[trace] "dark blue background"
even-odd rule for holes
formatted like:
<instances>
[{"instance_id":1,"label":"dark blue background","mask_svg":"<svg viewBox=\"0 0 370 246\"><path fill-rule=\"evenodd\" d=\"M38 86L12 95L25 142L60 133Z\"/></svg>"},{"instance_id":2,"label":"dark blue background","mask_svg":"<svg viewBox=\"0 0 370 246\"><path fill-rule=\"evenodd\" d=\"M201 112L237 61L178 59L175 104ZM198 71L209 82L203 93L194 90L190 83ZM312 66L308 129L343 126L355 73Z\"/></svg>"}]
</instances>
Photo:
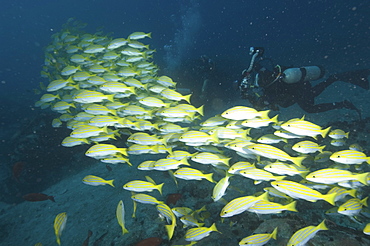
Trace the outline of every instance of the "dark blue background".
<instances>
[{"instance_id":1,"label":"dark blue background","mask_svg":"<svg viewBox=\"0 0 370 246\"><path fill-rule=\"evenodd\" d=\"M266 47L266 56L274 58L277 62L289 65L306 65L311 63L325 65L330 72L338 72L349 69L369 67L370 48L369 39L370 8L367 0L339 1L311 1L287 0L273 1L263 0L259 1L243 0L222 1L218 0L185 1L163 0L158 1L90 0L67 1L43 0L37 1L3 0L0 9L0 82L1 95L12 93L33 97L26 92L38 86L40 79L39 73L43 64L43 49L50 41L50 36L59 30L69 17L88 23L87 31L94 32L97 27L103 26L106 32L114 32L114 37L125 37L133 31L153 32L153 39L147 42L158 51L155 56L157 62L162 68L168 65L163 59L166 53L163 47L174 42L175 33L183 33L188 40L185 47L186 53L184 58L195 58L203 54L212 57L225 67L242 68L249 62L248 47L253 45ZM186 27L196 31L186 36Z\"/></svg>"}]
</instances>

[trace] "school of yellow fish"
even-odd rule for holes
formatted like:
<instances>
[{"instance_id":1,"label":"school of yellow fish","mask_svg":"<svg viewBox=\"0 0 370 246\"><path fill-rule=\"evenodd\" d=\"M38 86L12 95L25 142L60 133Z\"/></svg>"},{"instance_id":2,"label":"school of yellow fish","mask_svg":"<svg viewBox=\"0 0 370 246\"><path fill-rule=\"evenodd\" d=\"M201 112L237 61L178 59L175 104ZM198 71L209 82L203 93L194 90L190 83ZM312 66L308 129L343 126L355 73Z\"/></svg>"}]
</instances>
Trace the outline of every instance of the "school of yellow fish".
<instances>
[{"instance_id":1,"label":"school of yellow fish","mask_svg":"<svg viewBox=\"0 0 370 246\"><path fill-rule=\"evenodd\" d=\"M183 236L190 246L215 232L220 232L216 226L231 217L245 212L261 214L273 214L285 211L304 213L296 203L300 199L312 202L323 200L333 206L333 211L327 211L356 219L367 204L367 196L362 191L369 183L368 166L370 159L357 144L347 148L348 133L339 129L323 128L301 117L279 122L277 116L270 118L269 111L260 111L244 106L236 106L206 120L202 119L203 107L196 108L191 103L191 95L182 95L176 89L176 83L170 77L158 75L159 68L151 61L154 51L139 40L152 37L150 33L136 32L125 38L111 38L100 33L90 34L73 27L65 27L62 31L53 35L52 42L46 49L42 76L49 80L49 84L41 88L45 91L36 105L42 108L48 108L60 114L51 124L55 127L67 126L72 132L62 142L63 146L87 145L85 155L106 163L115 165L125 163L132 167L129 156L145 154L168 154L167 158L144 162L135 168L148 171L167 171L176 183L204 179L215 184L209 196L220 205L219 215L205 218L202 214L207 208L170 207L153 196L143 193L158 190L162 195L162 188L166 183L158 183L148 176L143 180L137 179L124 184L114 184L114 180L108 180L92 175L86 176L81 182L90 185L108 185L132 192L133 204L142 203L155 205L159 213L167 222L163 222L170 241L179 223L189 228ZM292 235L287 245L303 245L319 231L328 229L323 220L318 226L308 225ZM238 197L224 197L232 183L237 188L242 178L251 180L260 192ZM263 245L279 237L279 229L275 228L270 234L245 235L238 245ZM58 245L61 245L61 234L66 225L67 213L57 215L54 227ZM124 235L131 230L125 227L124 201L120 201L117 207L116 217ZM126 147L117 147L111 143L120 138L127 138ZM370 225L364 219L361 224L365 234L370 235ZM259 136L253 136L253 131L258 132ZM265 184L264 188L258 188L261 183ZM212 226L204 227L205 222ZM334 148L338 151L328 151Z\"/></svg>"}]
</instances>

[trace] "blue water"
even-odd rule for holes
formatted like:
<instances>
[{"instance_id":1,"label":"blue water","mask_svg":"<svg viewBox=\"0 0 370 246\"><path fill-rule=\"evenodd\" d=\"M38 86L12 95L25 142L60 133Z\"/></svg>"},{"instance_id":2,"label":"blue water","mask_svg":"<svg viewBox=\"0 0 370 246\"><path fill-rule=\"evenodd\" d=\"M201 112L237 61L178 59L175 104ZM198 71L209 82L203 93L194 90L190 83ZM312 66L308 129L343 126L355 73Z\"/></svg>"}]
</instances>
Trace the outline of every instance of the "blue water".
<instances>
[{"instance_id":1,"label":"blue water","mask_svg":"<svg viewBox=\"0 0 370 246\"><path fill-rule=\"evenodd\" d=\"M89 165L88 161L77 167L70 167L63 165L73 158L82 154L85 148L66 149L58 144L68 134L68 130L51 128L50 123L55 115L33 108L34 102L40 98L32 91L45 81L40 75L44 60L44 48L51 42L51 35L61 30L63 24L71 17L88 24L86 31L92 33L102 27L105 33L110 33L114 37L125 37L135 31L152 32L152 39L147 41L155 51L154 61L161 69L159 73L173 75L182 87L200 91L201 86L197 71L192 73L193 66L198 61L201 55L206 55L214 61L219 80L213 86L212 96L230 104L240 96L232 87L232 81L240 78L241 71L248 66L250 57L248 53L250 46L261 46L265 48L265 56L280 64L300 66L317 64L325 67L328 74L370 67L370 6L367 0L340 1L322 0L304 1L294 0L271 1L263 0L259 1L243 0L222 1L218 0L182 1L163 0L153 1L72 0L58 1L42 0L38 1L2 0L0 10L0 158L1 167L0 183L5 192L0 195L0 201L11 204L22 202L21 195L30 192L39 192L67 176L75 173ZM11 170L14 163L19 161L26 162L26 167L21 176L21 182L15 181ZM361 100L360 108L368 109L368 102ZM338 91L329 92L326 97L335 97ZM352 92L354 97L359 94Z\"/></svg>"}]
</instances>

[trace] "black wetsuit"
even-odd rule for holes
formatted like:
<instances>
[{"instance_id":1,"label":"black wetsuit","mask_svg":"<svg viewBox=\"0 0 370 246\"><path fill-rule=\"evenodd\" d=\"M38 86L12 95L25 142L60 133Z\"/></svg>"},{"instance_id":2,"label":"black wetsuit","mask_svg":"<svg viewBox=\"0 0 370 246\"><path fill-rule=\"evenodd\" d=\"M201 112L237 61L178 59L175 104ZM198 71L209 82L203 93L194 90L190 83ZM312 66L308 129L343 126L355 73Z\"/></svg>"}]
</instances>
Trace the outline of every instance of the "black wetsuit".
<instances>
[{"instance_id":1,"label":"black wetsuit","mask_svg":"<svg viewBox=\"0 0 370 246\"><path fill-rule=\"evenodd\" d=\"M350 101L346 100L340 102L315 104L315 98L319 95L329 86L336 81L345 81L359 86L365 89L369 89L369 82L367 78L370 74L370 69L359 70L333 75L324 81L314 86L308 81L301 82L290 84L284 82L280 79L273 82L276 77L276 73L265 69L261 66L257 65L254 70L259 74L258 84L263 90L263 92L259 98L253 97L247 97L254 107L260 110L264 108L269 108L274 110L278 110L278 106L285 108L291 106L296 103L305 111L309 113L315 113L328 111L334 109L348 108L349 109L357 110L355 106Z\"/></svg>"}]
</instances>

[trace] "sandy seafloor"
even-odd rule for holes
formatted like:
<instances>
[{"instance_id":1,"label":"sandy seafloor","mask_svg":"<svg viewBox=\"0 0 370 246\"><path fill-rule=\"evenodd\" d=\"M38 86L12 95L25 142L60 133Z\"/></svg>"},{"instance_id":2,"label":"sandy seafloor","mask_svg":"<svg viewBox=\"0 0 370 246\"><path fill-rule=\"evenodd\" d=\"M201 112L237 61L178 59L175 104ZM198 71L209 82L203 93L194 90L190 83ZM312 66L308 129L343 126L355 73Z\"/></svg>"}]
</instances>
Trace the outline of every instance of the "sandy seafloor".
<instances>
[{"instance_id":1,"label":"sandy seafloor","mask_svg":"<svg viewBox=\"0 0 370 246\"><path fill-rule=\"evenodd\" d=\"M329 204L321 201L314 203L299 201L297 209L306 210L302 216L289 212L285 212L280 215L266 215L258 216L246 212L227 220L221 224L218 215L224 204L213 204L210 196L214 185L204 180L200 181L186 181L180 180L178 189L166 172L154 172L140 171L125 164L113 166L113 171L109 172L103 164L97 161L79 173L71 175L42 192L55 197L56 203L50 201L38 202L24 202L14 205L0 203L0 245L19 246L33 245L40 242L44 245L56 245L53 224L54 218L58 213L67 212L68 216L66 227L61 238L62 245L81 245L87 236L88 230L93 232L89 245L131 245L143 239L150 237L160 237L164 239L162 245L181 245L181 239L185 233L179 220L173 239L168 242L164 226L166 222L159 220L155 205L139 204L135 219L131 218L133 207L129 192L122 189L122 185L133 179L144 179L145 175L149 175L158 183L165 182L162 197L157 190L149 194L160 200L164 200L167 194L179 192L183 194L183 199L179 201L178 206L188 206L194 209L198 209L206 203L212 219L206 220L206 226L210 226L214 220L222 234L214 232L207 238L201 241L196 245L238 245L239 240L255 232L271 232L275 226L279 226L278 239L267 245L284 245L295 230L310 225L317 225L323 218L323 211L330 208ZM340 225L336 226L330 222L326 223L332 230L319 233L308 245L323 245L327 246L336 245L370 245L370 237L363 234L360 225L343 216L334 218L327 216L328 221L334 221ZM357 114L348 110L336 110L320 114L306 114L296 106L280 111L280 119L285 120L305 114L306 119L324 126L331 122L345 121L350 122L357 119ZM324 93L318 101L340 101L343 97L349 98L360 107L363 113L363 118L370 117L370 112L366 103L370 92L360 89L354 90L353 86L340 83L338 90L345 91L345 96L339 93L334 95ZM81 182L83 177L92 174L108 179L114 179L115 188L106 185L97 187L86 185ZM126 208L126 226L130 233L123 236L116 219L115 212L119 200L123 200ZM165 155L146 155L144 156L133 156L131 160L134 166L149 158L158 159ZM363 134L356 134L357 139L352 139L353 142L366 138L370 128L370 124L365 122L361 130ZM232 190L226 195L226 200L241 196L238 192ZM246 103L242 101L235 101L228 105L224 104L224 109ZM231 185L239 185L241 177L231 181ZM92 243L107 232L100 243ZM80 159L92 162L90 158L84 157ZM251 184L248 188L252 191L255 187ZM214 179L218 180L222 177L216 175ZM213 114L222 113L214 110ZM80 165L77 161L72 165ZM244 194L253 194L255 191Z\"/></svg>"}]
</instances>

